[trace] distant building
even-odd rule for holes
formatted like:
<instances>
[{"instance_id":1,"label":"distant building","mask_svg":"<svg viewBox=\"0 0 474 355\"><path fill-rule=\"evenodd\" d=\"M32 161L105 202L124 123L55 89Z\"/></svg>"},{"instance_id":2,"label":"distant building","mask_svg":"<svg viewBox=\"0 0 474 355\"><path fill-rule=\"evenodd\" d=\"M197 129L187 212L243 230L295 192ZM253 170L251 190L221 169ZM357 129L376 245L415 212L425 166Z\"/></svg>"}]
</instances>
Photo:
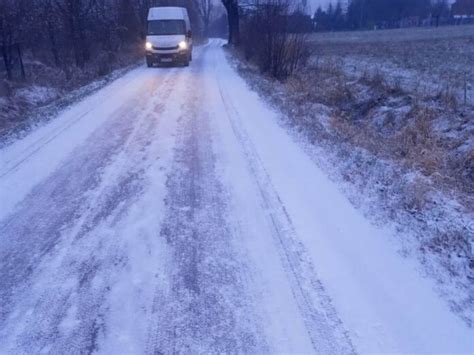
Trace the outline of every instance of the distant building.
<instances>
[{"instance_id":1,"label":"distant building","mask_svg":"<svg viewBox=\"0 0 474 355\"><path fill-rule=\"evenodd\" d=\"M474 0L457 0L452 6L452 12L455 19L473 19L474 17Z\"/></svg>"}]
</instances>

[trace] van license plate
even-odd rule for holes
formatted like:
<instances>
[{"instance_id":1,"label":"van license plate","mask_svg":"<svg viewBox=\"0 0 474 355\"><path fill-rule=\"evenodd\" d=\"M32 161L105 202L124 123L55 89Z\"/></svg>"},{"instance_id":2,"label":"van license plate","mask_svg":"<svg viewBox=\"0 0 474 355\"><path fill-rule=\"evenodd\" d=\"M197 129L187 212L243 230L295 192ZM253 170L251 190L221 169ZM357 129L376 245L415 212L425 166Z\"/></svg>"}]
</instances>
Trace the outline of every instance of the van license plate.
<instances>
[{"instance_id":1,"label":"van license plate","mask_svg":"<svg viewBox=\"0 0 474 355\"><path fill-rule=\"evenodd\" d=\"M172 58L161 58L161 62L172 62Z\"/></svg>"}]
</instances>

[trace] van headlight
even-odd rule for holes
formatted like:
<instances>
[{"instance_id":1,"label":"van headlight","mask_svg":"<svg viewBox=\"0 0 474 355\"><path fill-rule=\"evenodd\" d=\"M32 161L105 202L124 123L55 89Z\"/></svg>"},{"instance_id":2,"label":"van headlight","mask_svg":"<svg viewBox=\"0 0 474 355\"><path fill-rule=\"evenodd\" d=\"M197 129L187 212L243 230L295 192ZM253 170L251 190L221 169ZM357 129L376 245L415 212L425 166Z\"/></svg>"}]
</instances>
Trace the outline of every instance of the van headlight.
<instances>
[{"instance_id":1,"label":"van headlight","mask_svg":"<svg viewBox=\"0 0 474 355\"><path fill-rule=\"evenodd\" d=\"M153 47L152 43L148 42L146 42L145 47L147 50L151 50Z\"/></svg>"},{"instance_id":2,"label":"van headlight","mask_svg":"<svg viewBox=\"0 0 474 355\"><path fill-rule=\"evenodd\" d=\"M186 41L181 41L180 43L179 41L178 47L179 45L179 49L183 50L187 49L187 45Z\"/></svg>"}]
</instances>

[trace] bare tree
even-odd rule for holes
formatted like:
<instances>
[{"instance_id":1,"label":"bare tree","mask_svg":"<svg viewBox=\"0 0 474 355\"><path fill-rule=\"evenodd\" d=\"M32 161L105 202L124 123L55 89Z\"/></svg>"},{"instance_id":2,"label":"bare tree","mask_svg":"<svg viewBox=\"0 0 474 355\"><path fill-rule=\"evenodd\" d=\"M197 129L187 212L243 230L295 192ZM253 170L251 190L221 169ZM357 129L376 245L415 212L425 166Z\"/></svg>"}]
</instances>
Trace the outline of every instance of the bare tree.
<instances>
[{"instance_id":1,"label":"bare tree","mask_svg":"<svg viewBox=\"0 0 474 355\"><path fill-rule=\"evenodd\" d=\"M262 3L255 3L253 10L249 10L247 15L243 22L243 33L242 38L243 48L247 59L254 59L262 72L266 72L278 79L284 79L291 75L298 66L304 64L309 55L305 45L306 37L306 33L301 31L292 31L289 26L291 17L298 13L297 9L292 8L289 0L268 0Z\"/></svg>"},{"instance_id":2,"label":"bare tree","mask_svg":"<svg viewBox=\"0 0 474 355\"><path fill-rule=\"evenodd\" d=\"M437 28L440 24L440 19L442 18L450 15L450 8L447 0L436 0L432 2L431 9L432 15L435 20L435 25Z\"/></svg>"},{"instance_id":3,"label":"bare tree","mask_svg":"<svg viewBox=\"0 0 474 355\"><path fill-rule=\"evenodd\" d=\"M0 48L1 50L0 54L3 60L8 77L11 77L11 73L14 54L12 45L15 43L20 41L24 28L23 24L24 18L22 14L25 9L25 5L24 1L4 0L0 0Z\"/></svg>"},{"instance_id":4,"label":"bare tree","mask_svg":"<svg viewBox=\"0 0 474 355\"><path fill-rule=\"evenodd\" d=\"M56 74L50 80L60 84L74 86L92 79L97 75L104 75L114 68L140 57L140 36L143 32L139 19L146 18L146 13L142 17L138 0L0 0L0 61L7 64L0 65L0 80L5 70L9 78L11 69L20 69L21 63L19 56L21 51L26 59L27 73L29 68L34 67L35 75L28 75L40 81L55 72ZM56 71L52 71L47 67L55 67L63 70L64 76L58 75ZM147 5L154 5L155 0L149 0ZM87 70L77 70L75 66L82 69L87 66ZM38 69L39 63L45 64Z\"/></svg>"},{"instance_id":5,"label":"bare tree","mask_svg":"<svg viewBox=\"0 0 474 355\"><path fill-rule=\"evenodd\" d=\"M72 45L75 61L77 66L82 67L90 58L90 42L88 42L86 36L85 19L90 13L96 3L96 0L54 0L55 4L61 13L69 35Z\"/></svg>"},{"instance_id":6,"label":"bare tree","mask_svg":"<svg viewBox=\"0 0 474 355\"><path fill-rule=\"evenodd\" d=\"M204 28L204 36L207 37L209 36L209 28L211 17L214 7L213 0L198 0L198 4L197 7L203 22Z\"/></svg>"},{"instance_id":7,"label":"bare tree","mask_svg":"<svg viewBox=\"0 0 474 355\"><path fill-rule=\"evenodd\" d=\"M52 0L44 0L44 6L38 8L37 10L44 25L48 38L50 51L56 66L60 66L61 63L59 47L58 40L59 42L58 35L59 31L58 30L58 18L57 14L54 10Z\"/></svg>"},{"instance_id":8,"label":"bare tree","mask_svg":"<svg viewBox=\"0 0 474 355\"><path fill-rule=\"evenodd\" d=\"M231 45L238 46L240 42L240 21L239 4L239 0L221 0L227 12L229 32L228 36L228 43Z\"/></svg>"}]
</instances>

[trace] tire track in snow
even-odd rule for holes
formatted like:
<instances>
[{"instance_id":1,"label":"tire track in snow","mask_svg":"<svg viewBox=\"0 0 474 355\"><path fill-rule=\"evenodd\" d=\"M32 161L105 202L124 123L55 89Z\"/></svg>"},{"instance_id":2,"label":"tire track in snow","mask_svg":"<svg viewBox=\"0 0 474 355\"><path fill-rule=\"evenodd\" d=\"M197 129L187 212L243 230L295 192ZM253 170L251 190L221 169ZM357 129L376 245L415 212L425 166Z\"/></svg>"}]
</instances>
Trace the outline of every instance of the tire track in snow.
<instances>
[{"instance_id":1,"label":"tire track in snow","mask_svg":"<svg viewBox=\"0 0 474 355\"><path fill-rule=\"evenodd\" d=\"M273 229L272 235L291 286L293 295L296 301L305 324L315 352L322 354L341 354L356 353L348 335L333 306L330 298L327 294L320 280L304 247L298 240L289 215L277 192L273 187L270 177L264 167L252 142L249 138L240 122L242 118L239 113L218 74L216 73L216 80L225 109L233 131L244 153L250 171L257 185L263 209L269 211L268 218Z\"/></svg>"},{"instance_id":2,"label":"tire track in snow","mask_svg":"<svg viewBox=\"0 0 474 355\"><path fill-rule=\"evenodd\" d=\"M174 162L168 180L167 212L161 235L166 241L173 253L169 267L172 283L167 293L158 286L150 321L149 336L146 352L155 354L172 353L262 353L268 350L261 330L245 292L245 286L242 280L242 266L232 247L231 235L225 221L226 205L222 188L215 174L215 158L212 148L208 115L203 109L205 96L197 87L202 87L202 59L203 55L194 64L189 77L188 97L189 101L186 111L180 119Z\"/></svg>"},{"instance_id":3,"label":"tire track in snow","mask_svg":"<svg viewBox=\"0 0 474 355\"><path fill-rule=\"evenodd\" d=\"M126 157L139 158L140 153L135 150L142 150L142 155L146 153L146 146L157 123L156 117L162 110L167 98L173 91L166 89L172 80L177 81L170 70L165 77L155 77L143 87L144 95L132 102L132 108L106 123L72 154L72 158L64 163L60 169L32 192L15 214L7 218L0 227L0 233L6 242L0 253L2 259L0 266L2 285L0 290L2 299L0 337L12 341L16 349L47 349L62 352L74 348L78 351L92 351L95 346L95 339L102 325L100 319L101 302L108 287L106 283L93 281L97 275L108 269L116 269L124 262L120 251L103 242L94 240L95 228L110 218L118 219L135 196L141 192L140 176L143 172L139 159L131 163ZM58 290L42 289L31 292L35 279L45 276L58 285ZM61 260L63 256L57 257L58 252L68 248L81 250L90 249L91 255L68 255L70 260ZM62 321L67 318L79 318L80 323L67 325L70 335L65 342L61 327ZM146 103L155 91L160 93L158 104L152 106L150 114L146 114ZM32 317L23 326L27 329L18 329L18 320ZM62 268L58 275L50 275L55 266ZM23 312L29 307L35 309L34 315ZM69 314L72 307L78 307L77 314ZM7 319L13 309L15 314ZM79 175L78 179L70 179L75 175ZM69 281L77 279L77 285L73 283ZM15 235L21 236L17 243ZM106 174L107 170L112 170L112 174ZM29 291L34 295L28 299ZM93 251L96 245L98 252Z\"/></svg>"},{"instance_id":4,"label":"tire track in snow","mask_svg":"<svg viewBox=\"0 0 474 355\"><path fill-rule=\"evenodd\" d=\"M86 312L79 312L82 323L89 324L83 333L86 337L91 336L91 340L88 345L77 341L81 334L75 329L66 336L62 337L61 341L54 345L53 352L64 352L73 343L77 343L76 348L81 351L94 352L99 350L99 337L104 337L108 325L106 316L109 311L108 294L112 287L122 276L123 270L129 267L129 252L127 244L129 236L120 232L120 228L124 221L128 221L128 212L145 192L147 170L159 157L153 157L152 140L160 138L156 136L160 121L170 118L163 115L170 104L182 97L183 75L178 71L172 70L176 75L170 75L160 86L155 95L159 100L148 114L140 118L144 124L138 125L122 150L107 168L110 173L105 172L102 186L94 191L98 198L90 202L91 206L96 205L100 207L93 210L91 214L85 214L79 229L75 225L75 242L82 243L83 239L95 239L100 236L106 242L98 244L96 248L89 246L94 259L98 259L97 268L87 282L87 290L79 295L79 300L74 303L88 307ZM94 291L97 287L97 278L101 285L99 293L94 297ZM108 247L108 253L94 253L94 249L101 250ZM136 243L142 243L137 233ZM86 269L91 269L91 265L84 263ZM115 196L120 196L117 203ZM174 90L166 90L170 86ZM96 301L91 306L91 300ZM146 302L141 306L146 307ZM148 211L152 214L156 211ZM161 119L157 120L158 114Z\"/></svg>"}]
</instances>

